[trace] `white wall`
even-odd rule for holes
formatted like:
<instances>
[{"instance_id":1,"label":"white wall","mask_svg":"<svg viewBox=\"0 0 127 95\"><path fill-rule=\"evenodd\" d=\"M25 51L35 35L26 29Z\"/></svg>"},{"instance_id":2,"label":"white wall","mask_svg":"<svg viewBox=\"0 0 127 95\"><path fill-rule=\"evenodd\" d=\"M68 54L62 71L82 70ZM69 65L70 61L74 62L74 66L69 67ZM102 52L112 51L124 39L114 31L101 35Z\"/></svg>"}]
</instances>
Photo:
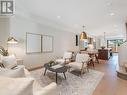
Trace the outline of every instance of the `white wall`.
<instances>
[{"instance_id":1,"label":"white wall","mask_svg":"<svg viewBox=\"0 0 127 95\"><path fill-rule=\"evenodd\" d=\"M9 18L0 18L0 46L4 46L2 47L7 48L7 40L9 36L10 23Z\"/></svg>"},{"instance_id":2,"label":"white wall","mask_svg":"<svg viewBox=\"0 0 127 95\"><path fill-rule=\"evenodd\" d=\"M18 58L22 58L24 61L24 63L27 68L31 68L41 66L45 63L49 61L53 58L57 56L62 56L64 52L65 51L72 50L70 51L76 50L79 48L75 46L75 34L73 33L60 30L56 29L43 25L40 24L27 18L18 16L14 16L16 17L11 18L11 24L10 35L15 37L19 42L17 45L10 46L10 52L11 52L15 53ZM54 49L53 53L49 53L33 54L26 54L26 32L41 34L48 35L52 35L54 38ZM34 43L33 44L34 46Z\"/></svg>"},{"instance_id":3,"label":"white wall","mask_svg":"<svg viewBox=\"0 0 127 95\"><path fill-rule=\"evenodd\" d=\"M119 63L122 67L124 63L127 63L127 42L123 44L118 48L118 50L119 54L118 52L119 56Z\"/></svg>"},{"instance_id":4,"label":"white wall","mask_svg":"<svg viewBox=\"0 0 127 95\"><path fill-rule=\"evenodd\" d=\"M96 49L99 49L101 46L101 39L98 37L96 37L95 41L96 39Z\"/></svg>"}]
</instances>

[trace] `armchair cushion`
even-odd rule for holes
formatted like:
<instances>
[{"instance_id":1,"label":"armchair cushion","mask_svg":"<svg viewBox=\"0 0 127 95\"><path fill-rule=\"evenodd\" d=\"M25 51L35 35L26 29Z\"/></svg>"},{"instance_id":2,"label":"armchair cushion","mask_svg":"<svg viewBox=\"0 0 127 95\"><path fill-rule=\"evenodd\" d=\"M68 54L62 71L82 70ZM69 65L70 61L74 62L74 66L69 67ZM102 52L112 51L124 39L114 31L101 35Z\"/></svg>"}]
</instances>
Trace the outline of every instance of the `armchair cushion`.
<instances>
[{"instance_id":1,"label":"armchair cushion","mask_svg":"<svg viewBox=\"0 0 127 95\"><path fill-rule=\"evenodd\" d=\"M83 63L73 62L72 62L68 64L69 66L75 69L81 70L82 69L82 65ZM87 64L85 62L84 65L84 67L87 67Z\"/></svg>"},{"instance_id":2,"label":"armchair cushion","mask_svg":"<svg viewBox=\"0 0 127 95\"><path fill-rule=\"evenodd\" d=\"M76 57L76 62L82 63L83 62L88 62L88 61L90 58L88 54L77 54Z\"/></svg>"},{"instance_id":3,"label":"armchair cushion","mask_svg":"<svg viewBox=\"0 0 127 95\"><path fill-rule=\"evenodd\" d=\"M68 64L69 66L70 67L76 69L81 70L81 76L84 72L84 69L87 69L88 72L88 70L87 63L89 59L89 55L87 54L77 54L76 57L76 61L74 62L72 62Z\"/></svg>"},{"instance_id":4,"label":"armchair cushion","mask_svg":"<svg viewBox=\"0 0 127 95\"><path fill-rule=\"evenodd\" d=\"M63 63L67 62L68 63L72 57L72 52L65 52L63 58L59 59L56 59L56 62L59 63L63 64Z\"/></svg>"},{"instance_id":5,"label":"armchair cushion","mask_svg":"<svg viewBox=\"0 0 127 95\"><path fill-rule=\"evenodd\" d=\"M65 59L56 59L56 62L62 64L65 62Z\"/></svg>"},{"instance_id":6,"label":"armchair cushion","mask_svg":"<svg viewBox=\"0 0 127 95\"><path fill-rule=\"evenodd\" d=\"M63 58L64 59L68 59L72 57L72 52L65 52Z\"/></svg>"}]
</instances>

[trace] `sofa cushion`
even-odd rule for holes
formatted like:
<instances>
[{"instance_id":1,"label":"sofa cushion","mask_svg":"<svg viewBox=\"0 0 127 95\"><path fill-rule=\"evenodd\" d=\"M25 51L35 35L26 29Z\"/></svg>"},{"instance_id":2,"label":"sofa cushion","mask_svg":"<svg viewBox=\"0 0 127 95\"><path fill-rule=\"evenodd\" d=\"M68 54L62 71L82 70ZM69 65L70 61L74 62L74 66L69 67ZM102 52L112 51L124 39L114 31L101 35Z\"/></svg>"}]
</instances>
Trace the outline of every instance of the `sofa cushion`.
<instances>
[{"instance_id":1,"label":"sofa cushion","mask_svg":"<svg viewBox=\"0 0 127 95\"><path fill-rule=\"evenodd\" d=\"M34 80L31 78L14 78L0 77L0 95L33 95L33 84Z\"/></svg>"},{"instance_id":2,"label":"sofa cushion","mask_svg":"<svg viewBox=\"0 0 127 95\"><path fill-rule=\"evenodd\" d=\"M31 76L30 75L29 71L28 71L23 67L25 66L18 66L13 69L1 68L0 68L0 95L25 95L29 95L30 94L26 94L24 90L25 89L26 89L31 92L31 95L56 95L56 83L52 83L45 87L41 87L41 85ZM34 80L33 84L30 85L22 90L23 91L19 90L18 91L20 91L18 94L17 93L17 91L16 91L16 94L14 93L9 93L11 92L10 90L14 91L16 90L18 89L16 88L17 84L17 81L16 83L12 81L12 82L13 83L8 85L8 82L7 82L4 84L1 83L2 82L4 81L1 81L1 77L3 78L4 76L5 81L8 81L8 80L11 81L8 79L14 80L14 78L16 82L17 80L15 79L18 79L19 84L18 86L20 86L20 84L24 84L24 82L25 84L24 79L28 79L28 80L32 78ZM5 89L1 89L1 87L3 87L6 86L7 86L7 87L12 86L11 88L7 88L5 87ZM20 80L19 79L23 79L23 82ZM19 77L23 77L25 78L17 78ZM8 93L4 91L8 90L6 91L8 91ZM24 72L26 72L25 73L25 77L24 75ZM23 73L22 71L23 71L24 71ZM5 85L3 86L1 85ZM19 87L17 88L19 89ZM15 85L12 85L13 84Z\"/></svg>"},{"instance_id":3,"label":"sofa cushion","mask_svg":"<svg viewBox=\"0 0 127 95\"><path fill-rule=\"evenodd\" d=\"M0 68L0 76L9 77L16 78L21 77L25 77L25 75L24 68L26 68L22 65L18 66L16 68L12 69L4 68Z\"/></svg>"},{"instance_id":4,"label":"sofa cushion","mask_svg":"<svg viewBox=\"0 0 127 95\"><path fill-rule=\"evenodd\" d=\"M3 56L1 59L3 64L5 68L12 68L16 66L17 66L17 64L16 57L14 55L10 55L8 56Z\"/></svg>"}]
</instances>

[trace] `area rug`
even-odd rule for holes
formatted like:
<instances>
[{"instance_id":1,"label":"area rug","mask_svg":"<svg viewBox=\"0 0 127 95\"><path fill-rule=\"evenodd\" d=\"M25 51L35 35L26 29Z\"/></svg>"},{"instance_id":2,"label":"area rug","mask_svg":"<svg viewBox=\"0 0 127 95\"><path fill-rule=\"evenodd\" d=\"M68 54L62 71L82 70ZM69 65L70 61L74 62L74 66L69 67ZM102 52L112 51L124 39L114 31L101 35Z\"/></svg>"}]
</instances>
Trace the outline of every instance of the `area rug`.
<instances>
[{"instance_id":1,"label":"area rug","mask_svg":"<svg viewBox=\"0 0 127 95\"><path fill-rule=\"evenodd\" d=\"M59 74L58 76L57 91L57 95L92 95L92 94L102 78L104 74L104 73L98 71L92 70L90 70L90 71L86 73L81 77L76 75L69 72L66 73L66 75L67 79L65 81L63 74ZM47 72L45 76L43 75L44 71L44 69L38 69L40 70L31 71L31 74L41 85L43 87L51 83L51 82L55 82L55 73L48 71Z\"/></svg>"}]
</instances>

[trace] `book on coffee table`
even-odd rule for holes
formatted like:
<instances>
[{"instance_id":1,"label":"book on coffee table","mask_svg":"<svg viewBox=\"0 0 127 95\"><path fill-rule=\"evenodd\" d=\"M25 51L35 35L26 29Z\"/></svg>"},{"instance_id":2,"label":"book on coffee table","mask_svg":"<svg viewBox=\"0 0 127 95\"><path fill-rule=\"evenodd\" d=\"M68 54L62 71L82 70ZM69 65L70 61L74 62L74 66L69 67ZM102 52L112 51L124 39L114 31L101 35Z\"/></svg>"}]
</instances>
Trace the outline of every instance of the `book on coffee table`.
<instances>
[{"instance_id":1,"label":"book on coffee table","mask_svg":"<svg viewBox=\"0 0 127 95\"><path fill-rule=\"evenodd\" d=\"M52 66L53 69L57 69L63 67L63 66L59 64L57 65Z\"/></svg>"}]
</instances>

